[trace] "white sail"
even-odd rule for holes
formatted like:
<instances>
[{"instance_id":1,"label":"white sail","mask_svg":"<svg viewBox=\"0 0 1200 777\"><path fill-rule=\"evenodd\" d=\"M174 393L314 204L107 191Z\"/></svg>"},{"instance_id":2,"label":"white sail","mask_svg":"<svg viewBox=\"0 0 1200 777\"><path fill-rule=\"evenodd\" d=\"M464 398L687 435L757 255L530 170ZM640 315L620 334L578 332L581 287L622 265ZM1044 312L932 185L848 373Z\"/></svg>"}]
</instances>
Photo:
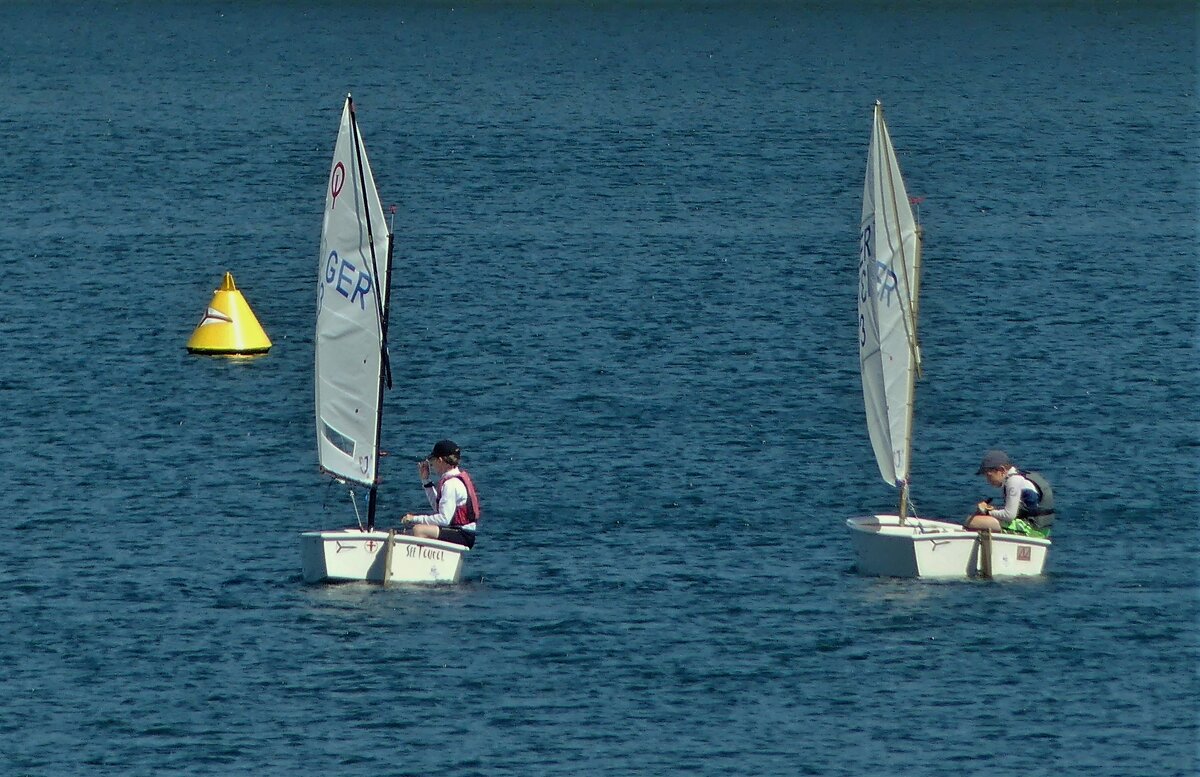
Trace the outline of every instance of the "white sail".
<instances>
[{"instance_id":1,"label":"white sail","mask_svg":"<svg viewBox=\"0 0 1200 777\"><path fill-rule=\"evenodd\" d=\"M919 254L918 232L880 104L876 103L865 182L861 227L858 297L860 360L867 424L881 475L887 483L898 486L908 480L914 386L920 359L916 336Z\"/></svg>"},{"instance_id":2,"label":"white sail","mask_svg":"<svg viewBox=\"0 0 1200 777\"><path fill-rule=\"evenodd\" d=\"M352 100L347 96L328 181L318 274L315 352L315 401L319 464L333 476L372 486L376 480L383 369L389 239L383 210L356 123Z\"/></svg>"}]
</instances>

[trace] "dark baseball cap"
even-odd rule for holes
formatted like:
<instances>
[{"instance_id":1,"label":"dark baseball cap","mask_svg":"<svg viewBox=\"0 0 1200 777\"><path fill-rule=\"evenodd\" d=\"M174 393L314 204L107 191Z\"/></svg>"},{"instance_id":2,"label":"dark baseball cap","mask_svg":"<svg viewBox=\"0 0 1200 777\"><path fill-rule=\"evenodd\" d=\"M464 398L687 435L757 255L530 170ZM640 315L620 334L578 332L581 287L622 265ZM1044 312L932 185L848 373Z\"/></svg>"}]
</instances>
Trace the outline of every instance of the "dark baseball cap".
<instances>
[{"instance_id":1,"label":"dark baseball cap","mask_svg":"<svg viewBox=\"0 0 1200 777\"><path fill-rule=\"evenodd\" d=\"M451 440L447 439L443 439L435 443L429 458L442 458L450 455L459 454L460 450L459 446Z\"/></svg>"},{"instance_id":2,"label":"dark baseball cap","mask_svg":"<svg viewBox=\"0 0 1200 777\"><path fill-rule=\"evenodd\" d=\"M989 450L984 455L977 474L982 474L989 470L1002 468L1006 469L1012 466L1011 461L1006 452L999 450Z\"/></svg>"}]
</instances>

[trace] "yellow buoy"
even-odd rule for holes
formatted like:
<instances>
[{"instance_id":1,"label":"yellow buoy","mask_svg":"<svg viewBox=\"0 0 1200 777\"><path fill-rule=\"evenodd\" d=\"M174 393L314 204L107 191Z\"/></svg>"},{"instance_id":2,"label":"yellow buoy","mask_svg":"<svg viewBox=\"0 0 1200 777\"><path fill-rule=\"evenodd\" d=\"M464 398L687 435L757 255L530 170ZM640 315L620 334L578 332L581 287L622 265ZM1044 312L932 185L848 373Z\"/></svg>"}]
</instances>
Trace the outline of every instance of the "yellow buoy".
<instances>
[{"instance_id":1,"label":"yellow buoy","mask_svg":"<svg viewBox=\"0 0 1200 777\"><path fill-rule=\"evenodd\" d=\"M233 276L227 271L221 286L215 292L202 319L187 343L187 350L192 353L218 355L245 355L266 353L271 346L271 342L241 293L235 286Z\"/></svg>"}]
</instances>

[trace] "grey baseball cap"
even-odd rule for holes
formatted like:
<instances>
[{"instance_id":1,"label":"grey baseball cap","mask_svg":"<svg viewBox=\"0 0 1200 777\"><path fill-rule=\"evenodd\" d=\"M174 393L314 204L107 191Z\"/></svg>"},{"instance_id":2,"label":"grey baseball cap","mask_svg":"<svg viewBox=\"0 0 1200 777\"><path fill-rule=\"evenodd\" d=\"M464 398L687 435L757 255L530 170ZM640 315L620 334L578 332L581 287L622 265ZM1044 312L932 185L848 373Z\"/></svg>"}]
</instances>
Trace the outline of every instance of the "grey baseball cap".
<instances>
[{"instance_id":1,"label":"grey baseball cap","mask_svg":"<svg viewBox=\"0 0 1200 777\"><path fill-rule=\"evenodd\" d=\"M982 474L989 470L1001 468L1007 469L1013 465L1006 452L999 450L989 450L984 455L977 474Z\"/></svg>"}]
</instances>

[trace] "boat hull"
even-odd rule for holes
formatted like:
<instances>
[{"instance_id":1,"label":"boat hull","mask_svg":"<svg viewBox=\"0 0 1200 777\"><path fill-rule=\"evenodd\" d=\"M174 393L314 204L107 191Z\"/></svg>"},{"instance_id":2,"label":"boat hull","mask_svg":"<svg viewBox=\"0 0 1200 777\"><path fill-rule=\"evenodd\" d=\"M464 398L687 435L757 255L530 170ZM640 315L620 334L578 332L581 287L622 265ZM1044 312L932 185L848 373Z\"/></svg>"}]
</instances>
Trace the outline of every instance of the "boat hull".
<instances>
[{"instance_id":1,"label":"boat hull","mask_svg":"<svg viewBox=\"0 0 1200 777\"><path fill-rule=\"evenodd\" d=\"M385 564L387 558L388 532L351 529L303 532L300 536L303 578L306 583L339 582L385 582ZM464 546L437 540L396 534L390 556L390 572L386 581L400 583L457 583L461 577L463 560L469 549Z\"/></svg>"},{"instance_id":2,"label":"boat hull","mask_svg":"<svg viewBox=\"0 0 1200 777\"><path fill-rule=\"evenodd\" d=\"M979 532L967 531L960 524L917 518L907 518L903 525L896 515L874 515L847 519L846 524L850 530L855 551L857 572L866 575L913 578L948 579L982 577L985 566L984 545ZM991 573L993 577L1042 575L1051 540L1010 534L993 533L991 537Z\"/></svg>"}]
</instances>

